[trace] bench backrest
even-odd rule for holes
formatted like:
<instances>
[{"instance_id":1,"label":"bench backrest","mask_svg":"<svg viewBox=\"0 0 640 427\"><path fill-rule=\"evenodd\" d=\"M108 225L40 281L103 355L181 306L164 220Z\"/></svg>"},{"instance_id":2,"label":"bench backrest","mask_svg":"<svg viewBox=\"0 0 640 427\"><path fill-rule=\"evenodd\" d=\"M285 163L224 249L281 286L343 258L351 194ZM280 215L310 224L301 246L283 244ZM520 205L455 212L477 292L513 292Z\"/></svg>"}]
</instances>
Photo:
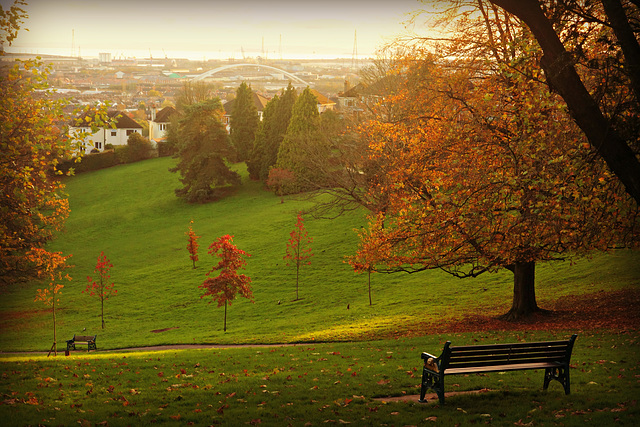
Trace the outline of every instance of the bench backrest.
<instances>
[{"instance_id":1,"label":"bench backrest","mask_svg":"<svg viewBox=\"0 0 640 427\"><path fill-rule=\"evenodd\" d=\"M441 359L441 369L494 366L546 362L556 362L568 364L576 337L575 333L569 340L541 342L462 346L450 346L450 342L446 343Z\"/></svg>"},{"instance_id":2,"label":"bench backrest","mask_svg":"<svg viewBox=\"0 0 640 427\"><path fill-rule=\"evenodd\" d=\"M95 341L95 340L97 336L98 335L90 336L74 335L74 336L73 340L76 341Z\"/></svg>"}]
</instances>

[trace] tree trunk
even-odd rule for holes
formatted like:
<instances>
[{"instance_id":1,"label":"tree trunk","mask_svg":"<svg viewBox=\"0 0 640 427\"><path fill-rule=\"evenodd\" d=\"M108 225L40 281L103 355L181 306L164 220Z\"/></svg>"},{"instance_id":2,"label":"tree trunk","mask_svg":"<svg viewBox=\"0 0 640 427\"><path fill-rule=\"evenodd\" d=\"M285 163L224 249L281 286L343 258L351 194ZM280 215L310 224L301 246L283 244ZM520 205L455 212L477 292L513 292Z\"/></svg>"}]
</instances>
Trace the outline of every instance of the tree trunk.
<instances>
[{"instance_id":1,"label":"tree trunk","mask_svg":"<svg viewBox=\"0 0 640 427\"><path fill-rule=\"evenodd\" d=\"M541 66L544 70L547 81L562 97L568 105L571 115L582 130L590 143L624 185L627 192L640 204L640 163L626 141L622 139L602 113L598 106L585 87L574 67L571 55L567 52L550 22L544 14L538 0L491 0L491 2L520 18L531 30L542 49L544 54L541 60Z\"/></svg>"},{"instance_id":2,"label":"tree trunk","mask_svg":"<svg viewBox=\"0 0 640 427\"><path fill-rule=\"evenodd\" d=\"M226 332L227 318L227 302L225 299L225 305L224 320L224 324L223 331Z\"/></svg>"},{"instance_id":3,"label":"tree trunk","mask_svg":"<svg viewBox=\"0 0 640 427\"><path fill-rule=\"evenodd\" d=\"M299 300L299 270L300 262L301 261L297 260L296 267L296 301Z\"/></svg>"},{"instance_id":4,"label":"tree trunk","mask_svg":"<svg viewBox=\"0 0 640 427\"><path fill-rule=\"evenodd\" d=\"M368 290L369 296L370 306L372 305L371 288L371 270L369 270L368 273Z\"/></svg>"},{"instance_id":5,"label":"tree trunk","mask_svg":"<svg viewBox=\"0 0 640 427\"><path fill-rule=\"evenodd\" d=\"M630 80L637 101L640 102L640 46L627 17L624 9L620 0L602 0L603 7L622 50L624 55L627 74Z\"/></svg>"},{"instance_id":6,"label":"tree trunk","mask_svg":"<svg viewBox=\"0 0 640 427\"><path fill-rule=\"evenodd\" d=\"M53 343L54 355L57 356L57 347L56 326L56 308L55 301L56 295L54 292L53 297L53 302L52 306L53 316Z\"/></svg>"},{"instance_id":7,"label":"tree trunk","mask_svg":"<svg viewBox=\"0 0 640 427\"><path fill-rule=\"evenodd\" d=\"M542 311L537 305L535 293L535 262L517 262L510 268L514 274L514 287L512 307L505 315L500 317L504 320L518 320L526 317L536 312Z\"/></svg>"},{"instance_id":8,"label":"tree trunk","mask_svg":"<svg viewBox=\"0 0 640 427\"><path fill-rule=\"evenodd\" d=\"M104 317L104 298L102 298L101 301L101 314L102 328L103 330L105 326Z\"/></svg>"}]
</instances>

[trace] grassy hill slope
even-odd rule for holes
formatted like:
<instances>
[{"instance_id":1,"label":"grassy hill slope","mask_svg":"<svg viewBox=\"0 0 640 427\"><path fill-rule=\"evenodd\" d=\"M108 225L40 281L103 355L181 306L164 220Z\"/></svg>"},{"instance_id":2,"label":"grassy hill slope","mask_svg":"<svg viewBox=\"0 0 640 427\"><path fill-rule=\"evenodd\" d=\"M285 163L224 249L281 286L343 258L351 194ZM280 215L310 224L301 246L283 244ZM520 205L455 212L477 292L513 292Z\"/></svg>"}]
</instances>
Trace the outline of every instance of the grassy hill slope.
<instances>
[{"instance_id":1,"label":"grassy hill slope","mask_svg":"<svg viewBox=\"0 0 640 427\"><path fill-rule=\"evenodd\" d=\"M456 316L466 312L501 313L509 309L512 286L510 272L503 272L474 279L460 280L437 271L408 275L372 275L373 307L368 304L366 275L356 275L343 260L356 249L357 238L353 230L366 225L365 213L353 213L335 220L304 219L315 255L301 273L300 300L295 301L295 269L286 266L283 257L289 235L295 224L297 211L309 207L308 202L290 199L281 200L244 176L244 185L232 196L210 204L188 205L173 194L179 186L178 175L167 172L175 160L162 158L79 175L67 181L71 212L65 231L50 244L50 249L73 255L70 260L72 281L65 284L58 313L58 343L84 331L98 334L98 348L105 348L172 343L253 343L355 339L419 327L421 322ZM576 262L541 265L537 271L538 304L549 309L560 296L616 289L638 283L640 275L640 253L620 251ZM245 273L253 279L255 304L243 299L237 300L228 308L228 332L222 332L223 310L201 299L199 286L216 259L206 254L209 244L224 233L233 235L235 244L252 255ZM51 314L42 304L33 302L38 283L31 283L11 290L0 302L0 350L48 350L52 341ZM101 250L113 262L112 277L119 294L105 304L106 329L100 330L100 303L83 293ZM197 269L193 269L187 250L186 232L191 220L200 239L200 258Z\"/></svg>"}]
</instances>

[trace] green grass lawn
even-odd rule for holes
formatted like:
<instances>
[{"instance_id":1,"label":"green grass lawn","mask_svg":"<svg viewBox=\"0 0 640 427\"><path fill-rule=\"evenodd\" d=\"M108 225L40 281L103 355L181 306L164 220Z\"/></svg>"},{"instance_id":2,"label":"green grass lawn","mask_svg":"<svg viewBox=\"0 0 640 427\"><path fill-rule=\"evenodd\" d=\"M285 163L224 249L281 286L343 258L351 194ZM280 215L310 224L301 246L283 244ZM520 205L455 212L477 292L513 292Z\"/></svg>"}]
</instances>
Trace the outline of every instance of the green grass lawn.
<instances>
[{"instance_id":1,"label":"green grass lawn","mask_svg":"<svg viewBox=\"0 0 640 427\"><path fill-rule=\"evenodd\" d=\"M248 180L243 169L244 183L233 196L208 204L188 205L173 194L179 186L178 176L167 171L176 160L163 158L82 174L66 179L71 211L65 230L50 244L50 249L71 255L73 281L65 284L57 312L59 348L76 333L98 334L98 349L177 343L270 343L357 340L418 328L421 322L455 318L469 312L499 314L509 310L513 279L507 271L466 280L456 279L438 271L395 275L373 274L373 305L369 307L366 275L356 275L344 261L357 247L356 229L366 225L364 212L355 212L334 220L304 219L307 229L314 240L312 264L301 269L300 300L295 301L295 270L283 262L287 239L296 222L296 212L310 207L310 202L287 197L284 202L257 183ZM578 261L540 265L537 270L537 293L540 306L552 308L558 297L637 286L640 275L640 253L629 251L619 251ZM51 313L40 303L33 302L39 283L29 283L9 290L0 301L0 348L4 351L47 351L53 342ZM245 273L252 278L255 304L240 298L229 307L227 333L223 332L223 310L201 298L199 286L216 260L206 253L208 245L223 234L232 234L237 246L251 254ZM101 329L99 301L82 293L102 250L113 263L112 278L119 293L105 304L106 329ZM193 269L188 253L186 232L192 219L196 233L201 236L199 268Z\"/></svg>"},{"instance_id":2,"label":"green grass lawn","mask_svg":"<svg viewBox=\"0 0 640 427\"><path fill-rule=\"evenodd\" d=\"M439 354L446 338L457 344L476 344L566 338L572 331L551 333L546 332L468 333L405 339L351 343L301 344L289 347L180 350L137 352L78 352L69 357L22 356L0 357L1 418L4 425L108 425L112 426L127 425L270 425L317 426L331 424L376 425L461 425L482 424L505 425L638 425L640 410L638 406L640 367L640 342L638 333L580 333L573 352L571 375L571 394L566 396L560 384L552 382L546 392L542 390L544 371L524 371L448 377L445 391L490 390L482 393L449 395L443 407L434 399L427 403L390 401L389 397L419 394L422 350Z\"/></svg>"},{"instance_id":3,"label":"green grass lawn","mask_svg":"<svg viewBox=\"0 0 640 427\"><path fill-rule=\"evenodd\" d=\"M373 305L369 307L366 275L356 275L343 260L357 248L355 230L367 224L362 211L331 220L305 219L315 255L301 273L300 300L295 301L295 271L284 264L285 245L299 210L309 209L309 202L286 197L285 203L248 178L233 196L205 205L189 205L174 196L173 190L179 186L178 177L168 172L174 160L162 158L79 175L66 180L72 212L64 231L50 244L50 249L73 255L71 277L61 295L58 312L58 349L64 352L64 341L76 334L97 334L98 353L75 352L70 356L46 357L44 353L0 354L0 417L5 425L136 425L157 423L179 425L318 425L350 423L356 425L527 425L638 424L640 345L638 331L532 331L429 334L423 324L475 314L501 314L510 307L512 279L508 271L461 281L434 270L412 275L373 275ZM422 351L439 354L446 339L460 345L564 338L579 333L572 360L572 393L567 397L557 382L542 392L543 371L531 371L450 377L446 391L491 390L483 393L448 396L446 405L391 401L388 397L418 394ZM640 253L631 251L617 251L574 262L540 264L536 272L538 305L551 309L559 298L639 286ZM251 254L246 272L253 280L255 303L239 300L229 307L228 332L222 330L223 310L201 299L198 286L216 260L205 253L209 244L223 234L233 234L236 245ZM39 283L29 283L9 289L0 299L0 351L48 351L53 341L51 312L34 300ZM82 294L101 250L113 261L112 277L119 294L106 302L106 329L101 329L99 301ZM113 349L140 346L197 343L235 344L300 343L290 346L126 352ZM201 243L198 269L192 269L185 234L192 219ZM376 340L410 331L419 337Z\"/></svg>"}]
</instances>

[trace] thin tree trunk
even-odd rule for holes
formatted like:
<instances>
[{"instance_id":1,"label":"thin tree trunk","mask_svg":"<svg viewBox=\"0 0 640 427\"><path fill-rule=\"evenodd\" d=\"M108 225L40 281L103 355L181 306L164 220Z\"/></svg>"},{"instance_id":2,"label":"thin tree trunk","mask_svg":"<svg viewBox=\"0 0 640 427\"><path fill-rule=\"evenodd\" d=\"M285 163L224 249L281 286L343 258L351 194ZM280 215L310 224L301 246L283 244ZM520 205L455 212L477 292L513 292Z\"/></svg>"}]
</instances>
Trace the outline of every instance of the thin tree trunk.
<instances>
[{"instance_id":1,"label":"thin tree trunk","mask_svg":"<svg viewBox=\"0 0 640 427\"><path fill-rule=\"evenodd\" d=\"M299 300L299 270L300 262L301 261L297 260L296 269L296 301Z\"/></svg>"},{"instance_id":2,"label":"thin tree trunk","mask_svg":"<svg viewBox=\"0 0 640 427\"><path fill-rule=\"evenodd\" d=\"M372 304L371 287L371 270L369 270L368 273L368 289L369 295L370 307Z\"/></svg>"},{"instance_id":3,"label":"thin tree trunk","mask_svg":"<svg viewBox=\"0 0 640 427\"><path fill-rule=\"evenodd\" d=\"M101 301L101 314L102 324L102 328L103 330L105 326L104 317L104 298L102 298Z\"/></svg>"},{"instance_id":4,"label":"thin tree trunk","mask_svg":"<svg viewBox=\"0 0 640 427\"><path fill-rule=\"evenodd\" d=\"M226 332L227 320L227 302L225 299L225 304L224 321L224 325L223 329L225 333Z\"/></svg>"},{"instance_id":5,"label":"thin tree trunk","mask_svg":"<svg viewBox=\"0 0 640 427\"><path fill-rule=\"evenodd\" d=\"M630 25L624 9L620 0L602 0L602 2L605 12L609 19L612 28L623 52L627 71L637 101L640 102L640 46Z\"/></svg>"},{"instance_id":6,"label":"thin tree trunk","mask_svg":"<svg viewBox=\"0 0 640 427\"><path fill-rule=\"evenodd\" d=\"M53 312L53 338L54 340L53 345L54 351L54 355L57 356L57 347L56 326L56 312L55 301L56 295L54 292L53 297L53 306L52 304Z\"/></svg>"},{"instance_id":7,"label":"thin tree trunk","mask_svg":"<svg viewBox=\"0 0 640 427\"><path fill-rule=\"evenodd\" d=\"M511 309L504 315L500 317L505 320L518 320L544 310L541 310L537 305L535 293L535 262L516 262L511 268L514 274L513 300Z\"/></svg>"}]
</instances>

